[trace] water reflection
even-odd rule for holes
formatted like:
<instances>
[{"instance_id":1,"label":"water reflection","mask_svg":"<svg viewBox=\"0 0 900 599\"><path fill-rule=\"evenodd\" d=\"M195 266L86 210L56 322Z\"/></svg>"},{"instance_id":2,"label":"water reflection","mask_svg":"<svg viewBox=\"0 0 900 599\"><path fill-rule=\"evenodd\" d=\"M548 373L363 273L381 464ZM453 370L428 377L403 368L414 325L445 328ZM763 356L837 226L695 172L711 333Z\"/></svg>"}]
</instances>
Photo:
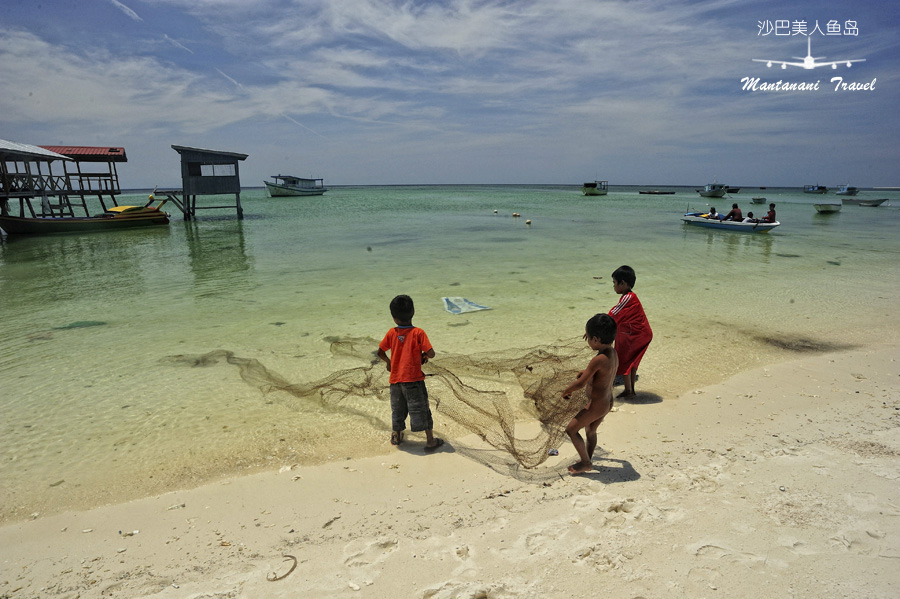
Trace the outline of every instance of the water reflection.
<instances>
[{"instance_id":1,"label":"water reflection","mask_svg":"<svg viewBox=\"0 0 900 599\"><path fill-rule=\"evenodd\" d=\"M183 222L191 271L194 277L194 286L198 297L211 297L242 290L249 290L251 286L250 277L253 268L252 261L247 254L243 221L236 219L218 221L187 221Z\"/></svg>"},{"instance_id":2,"label":"water reflection","mask_svg":"<svg viewBox=\"0 0 900 599\"><path fill-rule=\"evenodd\" d=\"M147 256L157 256L161 247L169 243L170 235L168 226L105 233L68 234L13 238L2 246L3 273L0 277L0 289L14 286L15 293L6 295L5 304L7 308L38 302L43 305L64 301L82 299L85 293L97 289L114 289L119 293L136 294L146 292Z\"/></svg>"},{"instance_id":3,"label":"water reflection","mask_svg":"<svg viewBox=\"0 0 900 599\"><path fill-rule=\"evenodd\" d=\"M683 227L683 240L693 242L698 242L702 240L706 241L708 260L711 265L721 261L731 264L745 263L749 264L762 262L766 264L770 262L773 248L776 244L776 237L768 233L762 234L738 233L736 232L697 228L687 225Z\"/></svg>"}]
</instances>

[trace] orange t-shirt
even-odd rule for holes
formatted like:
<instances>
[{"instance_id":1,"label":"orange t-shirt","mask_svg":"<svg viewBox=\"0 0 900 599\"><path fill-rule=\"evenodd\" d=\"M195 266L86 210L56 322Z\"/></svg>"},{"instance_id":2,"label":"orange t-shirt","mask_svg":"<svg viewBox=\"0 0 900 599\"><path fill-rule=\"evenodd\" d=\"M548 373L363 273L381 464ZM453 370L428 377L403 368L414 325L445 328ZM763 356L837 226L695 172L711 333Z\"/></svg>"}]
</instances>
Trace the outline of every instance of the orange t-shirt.
<instances>
[{"instance_id":1,"label":"orange t-shirt","mask_svg":"<svg viewBox=\"0 0 900 599\"><path fill-rule=\"evenodd\" d=\"M423 330L413 326L407 327L396 327L389 330L378 347L385 352L390 352L391 367L389 383L413 382L420 381L426 379L421 367L421 354L432 349L429 339Z\"/></svg>"}]
</instances>

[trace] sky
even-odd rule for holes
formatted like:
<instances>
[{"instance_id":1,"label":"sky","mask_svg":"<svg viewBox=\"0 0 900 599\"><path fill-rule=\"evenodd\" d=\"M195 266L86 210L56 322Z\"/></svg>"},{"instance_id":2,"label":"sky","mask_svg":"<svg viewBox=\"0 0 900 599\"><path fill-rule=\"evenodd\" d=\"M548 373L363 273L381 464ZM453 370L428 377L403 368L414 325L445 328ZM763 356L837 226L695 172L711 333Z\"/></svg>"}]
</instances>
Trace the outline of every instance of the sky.
<instances>
[{"instance_id":1,"label":"sky","mask_svg":"<svg viewBox=\"0 0 900 599\"><path fill-rule=\"evenodd\" d=\"M122 188L181 187L178 145L249 154L240 167L242 186L259 186L274 173L326 179L326 185L445 184L573 184L602 178L612 185L701 185L714 180L733 186L855 185L861 187L900 186L900 4L887 0L863 2L715 0L18 0L4 4L0 25L0 139L36 145L124 146L129 160L118 168ZM768 67L753 58L790 61L806 55L808 38L813 56L831 60L866 59L849 67ZM815 89L769 89L779 81ZM756 91L745 88L744 78L759 79ZM848 88L836 90L835 76Z\"/></svg>"}]
</instances>

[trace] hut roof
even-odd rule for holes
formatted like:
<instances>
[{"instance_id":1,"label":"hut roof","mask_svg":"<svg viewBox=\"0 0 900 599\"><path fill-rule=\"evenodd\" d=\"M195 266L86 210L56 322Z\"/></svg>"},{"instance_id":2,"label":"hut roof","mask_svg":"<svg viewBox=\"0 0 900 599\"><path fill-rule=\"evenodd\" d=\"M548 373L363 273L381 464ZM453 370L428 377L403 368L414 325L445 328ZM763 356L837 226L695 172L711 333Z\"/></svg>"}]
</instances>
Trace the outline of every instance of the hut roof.
<instances>
[{"instance_id":1,"label":"hut roof","mask_svg":"<svg viewBox=\"0 0 900 599\"><path fill-rule=\"evenodd\" d=\"M0 139L0 160L5 161L23 161L21 162L33 161L50 162L56 160L71 160L66 156L38 146L9 141Z\"/></svg>"},{"instance_id":2,"label":"hut roof","mask_svg":"<svg viewBox=\"0 0 900 599\"><path fill-rule=\"evenodd\" d=\"M39 147L53 152L67 156L79 162L128 162L124 147L114 147L104 146L100 147L92 146L55 146L45 145Z\"/></svg>"}]
</instances>

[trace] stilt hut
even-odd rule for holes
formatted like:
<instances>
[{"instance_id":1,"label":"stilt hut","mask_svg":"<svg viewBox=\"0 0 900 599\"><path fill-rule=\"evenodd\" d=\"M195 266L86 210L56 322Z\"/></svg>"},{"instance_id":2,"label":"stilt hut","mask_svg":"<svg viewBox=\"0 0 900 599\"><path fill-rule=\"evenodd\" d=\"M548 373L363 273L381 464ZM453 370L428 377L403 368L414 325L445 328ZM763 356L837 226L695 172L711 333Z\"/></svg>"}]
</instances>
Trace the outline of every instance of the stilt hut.
<instances>
[{"instance_id":1,"label":"stilt hut","mask_svg":"<svg viewBox=\"0 0 900 599\"><path fill-rule=\"evenodd\" d=\"M37 146L4 140L0 140L0 216L13 216L14 204L18 203L18 215L34 217L47 211L52 200L57 201L60 196L70 192L66 177L53 173L52 164L57 161L70 161L67 157ZM36 198L40 202L36 211L32 201Z\"/></svg>"},{"instance_id":2,"label":"stilt hut","mask_svg":"<svg viewBox=\"0 0 900 599\"><path fill-rule=\"evenodd\" d=\"M18 200L18 217L75 217L75 208L80 208L84 216L91 216L85 198L96 197L105 212L108 208L107 204L118 206L116 197L121 193L115 163L128 161L123 147L60 146L36 146L0 140L0 209L3 215L11 215L10 199ZM62 165L60 174L58 165ZM85 163L92 165L86 168Z\"/></svg>"},{"instance_id":3,"label":"stilt hut","mask_svg":"<svg viewBox=\"0 0 900 599\"><path fill-rule=\"evenodd\" d=\"M167 192L168 197L182 210L185 220L195 219L197 209L212 209L231 208L231 205L197 206L197 196L224 195L234 195L238 219L243 218L240 196L239 161L245 160L249 155L245 154L171 145L181 155L182 191L182 199L172 192Z\"/></svg>"},{"instance_id":4,"label":"stilt hut","mask_svg":"<svg viewBox=\"0 0 900 599\"><path fill-rule=\"evenodd\" d=\"M120 162L128 162L124 147L64 146L39 146L42 148L72 159L62 163L66 185L70 192L65 202L61 201L57 207L62 214L73 215L72 206L80 206L88 216L86 197L96 197L104 212L108 210L107 201L113 206L118 206L117 197L121 192L116 165Z\"/></svg>"}]
</instances>

